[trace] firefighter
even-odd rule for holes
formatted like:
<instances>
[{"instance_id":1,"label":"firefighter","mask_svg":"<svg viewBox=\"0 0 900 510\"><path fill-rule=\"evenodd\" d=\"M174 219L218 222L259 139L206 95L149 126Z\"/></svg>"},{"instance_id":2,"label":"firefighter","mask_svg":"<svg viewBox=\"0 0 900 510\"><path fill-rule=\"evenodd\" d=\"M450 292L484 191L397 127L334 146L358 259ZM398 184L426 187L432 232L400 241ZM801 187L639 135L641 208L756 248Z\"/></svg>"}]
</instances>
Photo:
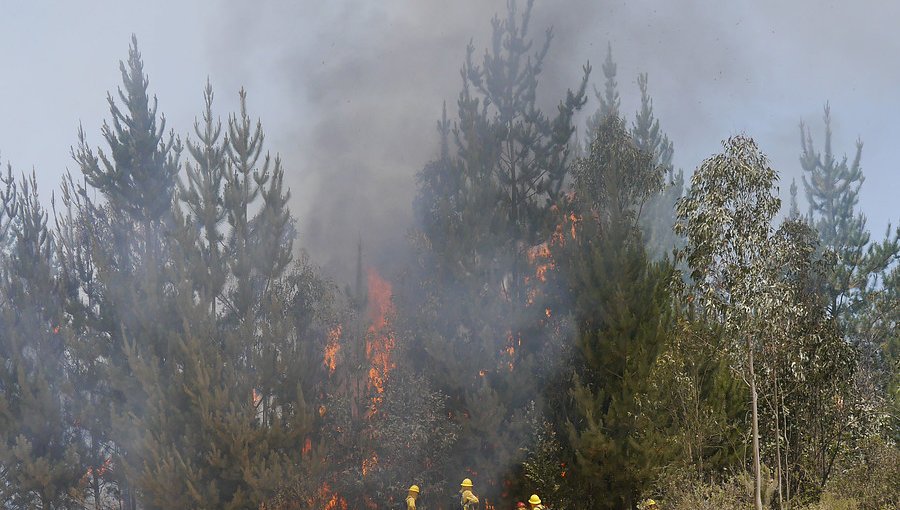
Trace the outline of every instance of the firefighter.
<instances>
[{"instance_id":1,"label":"firefighter","mask_svg":"<svg viewBox=\"0 0 900 510\"><path fill-rule=\"evenodd\" d=\"M643 509L646 510L658 510L658 506L654 499L649 499L644 502Z\"/></svg>"},{"instance_id":2,"label":"firefighter","mask_svg":"<svg viewBox=\"0 0 900 510\"><path fill-rule=\"evenodd\" d=\"M408 490L408 495L406 499L407 510L416 510L416 500L418 495L420 491L418 486L414 484Z\"/></svg>"},{"instance_id":3,"label":"firefighter","mask_svg":"<svg viewBox=\"0 0 900 510\"><path fill-rule=\"evenodd\" d=\"M460 495L461 497L460 503L461 503L462 510L475 510L479 501L472 491L473 485L472 481L468 478L465 478L461 483Z\"/></svg>"},{"instance_id":4,"label":"firefighter","mask_svg":"<svg viewBox=\"0 0 900 510\"><path fill-rule=\"evenodd\" d=\"M544 506L541 503L541 501L537 494L532 494L528 501L531 510L544 510Z\"/></svg>"}]
</instances>

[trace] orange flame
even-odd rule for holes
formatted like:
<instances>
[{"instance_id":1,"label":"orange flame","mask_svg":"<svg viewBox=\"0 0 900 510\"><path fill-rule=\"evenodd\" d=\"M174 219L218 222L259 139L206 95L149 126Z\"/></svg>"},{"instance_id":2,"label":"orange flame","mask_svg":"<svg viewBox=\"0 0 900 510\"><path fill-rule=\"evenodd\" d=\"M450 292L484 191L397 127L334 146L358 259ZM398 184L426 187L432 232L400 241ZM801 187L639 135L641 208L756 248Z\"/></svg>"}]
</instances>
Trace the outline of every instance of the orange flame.
<instances>
[{"instance_id":1,"label":"orange flame","mask_svg":"<svg viewBox=\"0 0 900 510\"><path fill-rule=\"evenodd\" d=\"M337 356L341 347L339 342L342 334L342 326L338 324L328 332L328 342L325 348L324 359L324 364L329 370L329 374L333 374L335 372L337 364Z\"/></svg>"},{"instance_id":2,"label":"orange flame","mask_svg":"<svg viewBox=\"0 0 900 510\"><path fill-rule=\"evenodd\" d=\"M251 400L252 404L254 407L258 407L262 399L262 395L254 388L252 391Z\"/></svg>"},{"instance_id":3,"label":"orange flame","mask_svg":"<svg viewBox=\"0 0 900 510\"><path fill-rule=\"evenodd\" d=\"M318 500L325 503L323 510L347 510L348 506L346 500L338 494L332 492L329 485L327 483L323 483L318 492ZM314 507L315 505L311 503L309 506Z\"/></svg>"},{"instance_id":4,"label":"orange flame","mask_svg":"<svg viewBox=\"0 0 900 510\"><path fill-rule=\"evenodd\" d=\"M106 458L102 464L95 471L93 467L88 467L88 468L85 474L85 478L89 478L95 474L98 477L102 477L105 473L109 471L111 466L111 458Z\"/></svg>"},{"instance_id":5,"label":"orange flame","mask_svg":"<svg viewBox=\"0 0 900 510\"><path fill-rule=\"evenodd\" d=\"M373 453L371 457L363 460L362 467L362 474L364 478L373 467L377 466L378 462L378 458L377 454Z\"/></svg>"},{"instance_id":6,"label":"orange flame","mask_svg":"<svg viewBox=\"0 0 900 510\"><path fill-rule=\"evenodd\" d=\"M370 269L368 273L369 319L370 324L366 341L366 355L371 363L371 367L369 371L369 382L379 395L384 392L384 385L389 373L395 366L391 354L396 344L394 336L389 327L388 320L394 311L392 299L392 285L380 276L374 269ZM374 405L380 401L380 397L375 397Z\"/></svg>"},{"instance_id":7,"label":"orange flame","mask_svg":"<svg viewBox=\"0 0 900 510\"><path fill-rule=\"evenodd\" d=\"M527 251L526 256L529 262L535 265L535 275L538 280L542 282L546 281L546 275L547 271L555 267L555 265L551 257L551 253L550 248L547 242L543 242L543 243L533 246Z\"/></svg>"}]
</instances>

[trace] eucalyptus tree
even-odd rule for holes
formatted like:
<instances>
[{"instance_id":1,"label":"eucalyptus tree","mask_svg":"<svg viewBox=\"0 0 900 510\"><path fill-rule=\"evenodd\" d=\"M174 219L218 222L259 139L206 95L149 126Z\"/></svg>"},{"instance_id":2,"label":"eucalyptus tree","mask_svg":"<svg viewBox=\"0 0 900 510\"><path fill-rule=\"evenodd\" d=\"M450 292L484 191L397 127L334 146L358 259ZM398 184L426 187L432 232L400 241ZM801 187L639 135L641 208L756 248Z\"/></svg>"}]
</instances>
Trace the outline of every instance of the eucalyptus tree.
<instances>
[{"instance_id":1,"label":"eucalyptus tree","mask_svg":"<svg viewBox=\"0 0 900 510\"><path fill-rule=\"evenodd\" d=\"M724 151L704 161L693 175L689 192L677 205L678 223L675 230L686 237L687 244L683 252L690 269L698 306L708 318L722 323L740 356L736 356L737 364L751 392L751 416L755 508L762 510L757 381L755 356L768 333L767 311L778 306L777 299L770 291L771 283L766 270L771 257L772 222L780 207L776 184L778 177L754 141L746 136L736 136L724 141Z\"/></svg>"}]
</instances>

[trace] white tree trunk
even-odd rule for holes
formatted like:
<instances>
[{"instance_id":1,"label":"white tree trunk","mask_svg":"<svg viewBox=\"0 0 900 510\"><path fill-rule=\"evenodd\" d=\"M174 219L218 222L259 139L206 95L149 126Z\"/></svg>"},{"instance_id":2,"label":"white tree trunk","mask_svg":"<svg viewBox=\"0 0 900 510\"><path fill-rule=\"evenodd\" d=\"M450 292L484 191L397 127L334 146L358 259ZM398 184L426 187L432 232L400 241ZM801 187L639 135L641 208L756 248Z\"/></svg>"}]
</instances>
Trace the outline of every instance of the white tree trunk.
<instances>
[{"instance_id":1,"label":"white tree trunk","mask_svg":"<svg viewBox=\"0 0 900 510\"><path fill-rule=\"evenodd\" d=\"M758 417L758 404L757 391L755 381L755 374L753 350L752 344L749 338L747 343L749 358L750 380L749 379L752 401L752 442L755 484L754 485L754 501L756 510L763 510L761 495L761 472L759 442Z\"/></svg>"}]
</instances>

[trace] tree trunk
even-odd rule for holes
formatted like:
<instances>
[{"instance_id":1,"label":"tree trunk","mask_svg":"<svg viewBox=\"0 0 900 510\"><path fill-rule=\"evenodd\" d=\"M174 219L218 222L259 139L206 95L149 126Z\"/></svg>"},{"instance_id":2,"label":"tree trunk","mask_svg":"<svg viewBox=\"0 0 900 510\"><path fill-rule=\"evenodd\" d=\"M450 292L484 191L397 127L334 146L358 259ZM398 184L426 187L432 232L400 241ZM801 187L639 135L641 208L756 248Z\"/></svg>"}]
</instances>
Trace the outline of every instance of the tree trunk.
<instances>
[{"instance_id":1,"label":"tree trunk","mask_svg":"<svg viewBox=\"0 0 900 510\"><path fill-rule=\"evenodd\" d=\"M755 483L754 486L754 504L756 510L763 510L761 495L761 472L759 442L758 417L758 402L756 385L755 380L755 374L753 350L751 340L748 338L747 344L749 356L750 380L750 385L752 401L752 441L754 472Z\"/></svg>"},{"instance_id":2,"label":"tree trunk","mask_svg":"<svg viewBox=\"0 0 900 510\"><path fill-rule=\"evenodd\" d=\"M780 413L779 402L779 391L777 369L774 373L775 385L774 383L775 393L775 413L774 417L776 431L776 462L777 468L776 473L778 492L779 509L784 510L784 504L782 490L782 476L781 447L780 425L779 420Z\"/></svg>"},{"instance_id":3,"label":"tree trunk","mask_svg":"<svg viewBox=\"0 0 900 510\"><path fill-rule=\"evenodd\" d=\"M791 493L789 460L790 458L790 443L788 437L788 426L786 413L783 413L783 429L785 432L785 459L784 464L785 468L784 473L786 493L787 508L790 508ZM782 393L781 398L781 409L785 410L784 401L784 396Z\"/></svg>"}]
</instances>

